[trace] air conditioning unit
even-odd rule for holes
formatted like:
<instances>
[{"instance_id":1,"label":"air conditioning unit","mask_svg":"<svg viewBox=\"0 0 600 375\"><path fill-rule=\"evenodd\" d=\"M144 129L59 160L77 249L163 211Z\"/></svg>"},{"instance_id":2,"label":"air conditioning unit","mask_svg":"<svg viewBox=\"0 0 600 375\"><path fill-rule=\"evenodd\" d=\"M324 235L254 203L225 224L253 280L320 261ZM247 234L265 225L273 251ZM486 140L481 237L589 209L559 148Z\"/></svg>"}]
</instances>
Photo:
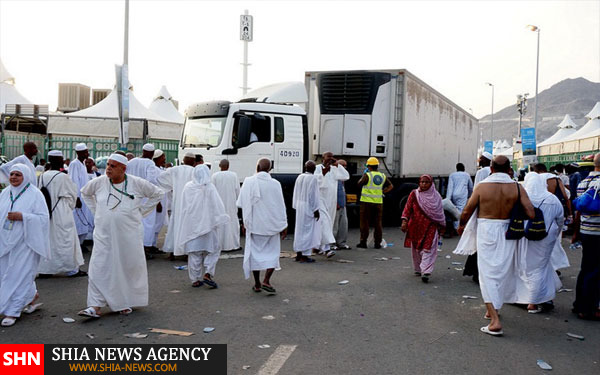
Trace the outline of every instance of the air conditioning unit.
<instances>
[{"instance_id":1,"label":"air conditioning unit","mask_svg":"<svg viewBox=\"0 0 600 375\"><path fill-rule=\"evenodd\" d=\"M87 108L90 104L90 87L82 84L72 83L59 83L59 91L58 106L57 110L61 112L66 113L77 111Z\"/></svg>"},{"instance_id":2,"label":"air conditioning unit","mask_svg":"<svg viewBox=\"0 0 600 375\"><path fill-rule=\"evenodd\" d=\"M106 98L111 91L110 89L92 89L92 105L94 105Z\"/></svg>"}]
</instances>

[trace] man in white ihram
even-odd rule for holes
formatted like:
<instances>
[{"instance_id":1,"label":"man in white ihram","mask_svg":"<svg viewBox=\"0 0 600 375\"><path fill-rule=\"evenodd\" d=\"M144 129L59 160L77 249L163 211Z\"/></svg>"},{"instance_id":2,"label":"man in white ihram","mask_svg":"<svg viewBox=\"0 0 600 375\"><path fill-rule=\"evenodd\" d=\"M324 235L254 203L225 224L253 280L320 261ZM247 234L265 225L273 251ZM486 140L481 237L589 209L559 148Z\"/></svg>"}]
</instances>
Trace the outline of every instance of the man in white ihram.
<instances>
[{"instance_id":1,"label":"man in white ihram","mask_svg":"<svg viewBox=\"0 0 600 375\"><path fill-rule=\"evenodd\" d=\"M68 175L60 171L63 165L63 155L61 151L53 150L48 153L48 162L51 166L50 170L43 173L38 180L38 187L47 189L50 197L50 257L41 260L38 270L40 277L64 273L68 276L86 276L87 273L78 269L84 262L74 219L73 212L78 196L77 186L72 182Z\"/></svg>"},{"instance_id":2,"label":"man in white ihram","mask_svg":"<svg viewBox=\"0 0 600 375\"><path fill-rule=\"evenodd\" d=\"M270 279L275 269L280 269L279 260L281 246L280 239L286 238L287 230L287 221L285 204L280 183L270 176L271 163L269 159L263 158L257 162L257 172L254 176L248 177L244 180L237 203L242 210L243 223L246 236L243 267L245 278L249 278L252 270L255 283L253 287L254 293L263 290L269 294L275 294L276 290L271 284ZM266 270L265 277L261 284L260 275L260 270Z\"/></svg>"},{"instance_id":3,"label":"man in white ihram","mask_svg":"<svg viewBox=\"0 0 600 375\"><path fill-rule=\"evenodd\" d=\"M86 143L78 143L75 147L77 158L70 163L68 174L77 187L78 196L73 213L80 245L93 233L94 223L93 218L93 214L81 199L81 195L80 190L86 185L89 180L89 177L85 163L89 156L89 152Z\"/></svg>"},{"instance_id":4,"label":"man in white ihram","mask_svg":"<svg viewBox=\"0 0 600 375\"><path fill-rule=\"evenodd\" d=\"M128 175L141 178L157 186L157 180L158 174L155 164L153 160L155 148L153 144L147 143L143 147L142 157L136 157L129 161L127 167ZM156 209L143 218L144 234L143 242L146 259L153 259L153 246L155 235ZM160 203L156 206L158 211L162 211L162 205Z\"/></svg>"},{"instance_id":5,"label":"man in white ihram","mask_svg":"<svg viewBox=\"0 0 600 375\"><path fill-rule=\"evenodd\" d=\"M321 229L319 221L320 214L319 209L320 202L319 189L319 183L314 173L316 166L312 160L305 162L305 173L299 175L296 180L294 188L292 206L296 211L296 218L293 248L297 255L295 260L304 263L311 263L316 261L310 257L313 249L318 247L321 241Z\"/></svg>"},{"instance_id":6,"label":"man in white ihram","mask_svg":"<svg viewBox=\"0 0 600 375\"><path fill-rule=\"evenodd\" d=\"M226 210L226 212L229 217L228 225L219 228L219 233L221 250L227 251L240 249L240 240L239 231L240 233L238 214L237 216L238 209L236 203L240 190L240 186L238 177L236 173L229 170L229 162L226 158L219 162L220 171L213 174L211 180L217 190Z\"/></svg>"},{"instance_id":7,"label":"man in white ihram","mask_svg":"<svg viewBox=\"0 0 600 375\"><path fill-rule=\"evenodd\" d=\"M335 251L330 250L330 246L336 242L333 233L333 221L335 217L337 208L337 193L339 181L345 181L349 179L349 174L343 166L338 164L330 151L323 154L323 163L317 166L314 174L317 178L319 182L320 194L320 217L319 221L321 224L321 240L320 253L324 254L329 258L335 255Z\"/></svg>"},{"instance_id":8,"label":"man in white ihram","mask_svg":"<svg viewBox=\"0 0 600 375\"><path fill-rule=\"evenodd\" d=\"M148 302L148 278L143 246L143 232L142 217L153 211L164 193L156 186L142 179L125 173L128 161L126 157L118 154L112 154L107 161L106 174L91 181L81 190L82 198L95 215L94 245L89 267L87 308L78 313L82 316L99 318L101 307L108 306L113 311L118 311L124 315L130 314L133 307L147 306Z\"/></svg>"},{"instance_id":9,"label":"man in white ihram","mask_svg":"<svg viewBox=\"0 0 600 375\"><path fill-rule=\"evenodd\" d=\"M213 279L221 248L219 241L219 233L223 227L228 225L229 219L222 201L215 187L210 181L210 171L205 164L195 166L193 180L187 183L182 194L182 198L186 203L181 210L182 223L175 235L175 251L188 253L188 272L194 288L205 284L212 289L217 289L217 284Z\"/></svg>"},{"instance_id":10,"label":"man in white ihram","mask_svg":"<svg viewBox=\"0 0 600 375\"><path fill-rule=\"evenodd\" d=\"M456 165L456 171L449 176L448 186L446 195L460 212L463 210L473 190L473 184L470 175L465 172L465 167L461 162ZM458 219L454 224L455 229L458 229Z\"/></svg>"},{"instance_id":11,"label":"man in white ihram","mask_svg":"<svg viewBox=\"0 0 600 375\"><path fill-rule=\"evenodd\" d=\"M181 217L180 213L184 204L181 197L184 188L187 183L192 180L194 171L195 157L194 153L186 153L183 159L183 165L173 167L161 172L157 179L158 185L166 192L172 192L171 211L166 238L162 251L172 253L170 258L174 260L173 255L184 255L184 253L174 253L175 243L175 234L181 225Z\"/></svg>"}]
</instances>

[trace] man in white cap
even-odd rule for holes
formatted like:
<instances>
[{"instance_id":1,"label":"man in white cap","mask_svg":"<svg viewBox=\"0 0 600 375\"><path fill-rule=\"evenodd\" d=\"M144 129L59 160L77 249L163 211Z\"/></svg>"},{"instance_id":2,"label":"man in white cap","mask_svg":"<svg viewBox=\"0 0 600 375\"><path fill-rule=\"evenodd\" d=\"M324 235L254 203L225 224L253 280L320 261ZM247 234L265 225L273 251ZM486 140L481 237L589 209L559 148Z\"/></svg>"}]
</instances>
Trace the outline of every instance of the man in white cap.
<instances>
[{"instance_id":1,"label":"man in white cap","mask_svg":"<svg viewBox=\"0 0 600 375\"><path fill-rule=\"evenodd\" d=\"M149 142L143 145L143 152L141 157L136 157L130 160L127 167L128 175L139 177L153 184L157 184L157 178L158 174L153 159L155 150L155 146ZM151 254L157 251L153 251L154 231L156 216L156 211L153 211L143 219L144 229L144 235L143 239L146 256L147 259L152 259L153 255ZM162 210L162 206L159 202L157 209Z\"/></svg>"},{"instance_id":2,"label":"man in white cap","mask_svg":"<svg viewBox=\"0 0 600 375\"><path fill-rule=\"evenodd\" d=\"M91 181L81 190L82 198L94 213L96 227L94 233L94 246L89 266L88 291L87 308L79 312L79 315L96 318L100 317L100 309L105 306L124 315L131 313L133 307L148 305L148 278L143 246L143 232L142 217L152 212L161 199L163 193L159 188L143 179L125 173L127 168L127 157L112 153L107 162L106 174Z\"/></svg>"},{"instance_id":3,"label":"man in white cap","mask_svg":"<svg viewBox=\"0 0 600 375\"><path fill-rule=\"evenodd\" d=\"M238 177L236 173L229 170L229 162L226 158L219 162L220 171L213 174L211 180L215 186L222 201L225 206L229 219L228 225L221 227L219 235L220 238L221 250L227 251L240 249L240 235L239 221L237 213L238 211L236 203L240 190L240 185Z\"/></svg>"},{"instance_id":4,"label":"man in white cap","mask_svg":"<svg viewBox=\"0 0 600 375\"><path fill-rule=\"evenodd\" d=\"M254 176L248 177L244 180L237 203L242 210L243 221L246 238L244 254L243 268L246 280L250 277L251 270L255 283L253 287L254 293L263 290L269 294L277 293L270 280L275 269L280 269L279 259L281 247L280 236L283 240L287 233L287 223L286 210L281 186L279 182L271 177L269 173L271 166L270 160L262 157L257 164L257 172ZM265 276L261 284L260 270L266 270Z\"/></svg>"},{"instance_id":5,"label":"man in white cap","mask_svg":"<svg viewBox=\"0 0 600 375\"><path fill-rule=\"evenodd\" d=\"M68 172L69 176L77 187L78 195L73 212L74 217L80 244L83 245L84 241L90 238L93 232L94 224L93 215L89 209L81 200L81 195L80 190L88 183L89 179L85 162L89 156L87 145L84 143L78 143L75 147L77 158L71 162Z\"/></svg>"},{"instance_id":6,"label":"man in white cap","mask_svg":"<svg viewBox=\"0 0 600 375\"><path fill-rule=\"evenodd\" d=\"M38 270L40 276L44 275L65 274L69 276L87 276L86 272L80 270L79 266L83 265L84 261L77 233L73 212L78 196L79 191L68 175L60 171L63 165L63 155L61 151L53 150L48 153L48 159L51 169L45 172L39 177L38 186L44 195L48 194L46 198L50 219L50 257L41 259Z\"/></svg>"},{"instance_id":7,"label":"man in white cap","mask_svg":"<svg viewBox=\"0 0 600 375\"><path fill-rule=\"evenodd\" d=\"M152 244L152 253L158 253L159 251L157 245L158 236L163 226L168 224L168 220L167 213L168 202L167 193L164 193L160 203L156 209L154 231L154 236ZM158 149L154 151L153 160L155 164L156 171L155 172L157 176L164 171L166 156L162 150Z\"/></svg>"},{"instance_id":8,"label":"man in white cap","mask_svg":"<svg viewBox=\"0 0 600 375\"><path fill-rule=\"evenodd\" d=\"M192 180L193 176L195 161L195 154L187 152L184 156L182 165L169 168L161 173L157 179L158 185L166 192L172 192L171 213L169 220L168 229L163 248L163 251L173 253L169 259L173 260L175 255L184 255L184 252L174 252L174 238L176 233L181 225L181 211L184 204L181 198L184 186L188 182Z\"/></svg>"}]
</instances>

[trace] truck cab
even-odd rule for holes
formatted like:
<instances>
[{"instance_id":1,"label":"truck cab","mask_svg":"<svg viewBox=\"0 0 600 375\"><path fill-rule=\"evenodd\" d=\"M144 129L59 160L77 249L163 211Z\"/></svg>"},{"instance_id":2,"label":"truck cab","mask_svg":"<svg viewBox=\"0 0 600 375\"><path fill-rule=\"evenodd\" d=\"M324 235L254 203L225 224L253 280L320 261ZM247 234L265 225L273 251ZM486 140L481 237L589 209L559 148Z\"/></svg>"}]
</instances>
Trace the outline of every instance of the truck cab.
<instances>
[{"instance_id":1,"label":"truck cab","mask_svg":"<svg viewBox=\"0 0 600 375\"><path fill-rule=\"evenodd\" d=\"M272 161L273 168L271 174L278 179L295 178L302 170L304 161L308 159L308 135L306 113L297 103L307 99L303 83L282 85L272 85L269 90L259 90L250 93L238 102L216 101L197 103L187 107L179 154L180 160L186 152L203 155L205 163L210 164L213 172L218 171L219 160L228 159L230 163L230 170L236 172L241 182L247 177L255 173L257 159L267 158Z\"/></svg>"}]
</instances>

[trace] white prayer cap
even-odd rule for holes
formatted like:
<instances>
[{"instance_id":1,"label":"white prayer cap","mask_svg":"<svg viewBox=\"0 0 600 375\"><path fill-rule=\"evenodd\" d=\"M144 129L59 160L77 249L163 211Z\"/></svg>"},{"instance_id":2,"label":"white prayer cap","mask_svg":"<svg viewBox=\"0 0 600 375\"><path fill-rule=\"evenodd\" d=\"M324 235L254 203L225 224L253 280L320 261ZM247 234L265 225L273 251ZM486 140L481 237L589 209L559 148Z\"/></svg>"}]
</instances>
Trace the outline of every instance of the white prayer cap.
<instances>
[{"instance_id":1,"label":"white prayer cap","mask_svg":"<svg viewBox=\"0 0 600 375\"><path fill-rule=\"evenodd\" d=\"M127 166L128 162L128 160L125 156L118 154L111 154L108 160L112 160Z\"/></svg>"},{"instance_id":2,"label":"white prayer cap","mask_svg":"<svg viewBox=\"0 0 600 375\"><path fill-rule=\"evenodd\" d=\"M77 143L75 147L75 151L83 151L88 149L86 144L84 143Z\"/></svg>"},{"instance_id":3,"label":"white prayer cap","mask_svg":"<svg viewBox=\"0 0 600 375\"><path fill-rule=\"evenodd\" d=\"M146 143L145 145L144 143L143 150L146 151L153 151L155 150L155 146L154 145L150 143Z\"/></svg>"},{"instance_id":4,"label":"white prayer cap","mask_svg":"<svg viewBox=\"0 0 600 375\"><path fill-rule=\"evenodd\" d=\"M185 153L184 157L194 158L195 160L195 154L192 153L192 152L189 152Z\"/></svg>"},{"instance_id":5,"label":"white prayer cap","mask_svg":"<svg viewBox=\"0 0 600 375\"><path fill-rule=\"evenodd\" d=\"M154 151L153 159L156 159L165 154L164 153L162 150L158 149Z\"/></svg>"},{"instance_id":6,"label":"white prayer cap","mask_svg":"<svg viewBox=\"0 0 600 375\"><path fill-rule=\"evenodd\" d=\"M492 154L486 151L482 153L482 156L489 160L492 160L493 158Z\"/></svg>"},{"instance_id":7,"label":"white prayer cap","mask_svg":"<svg viewBox=\"0 0 600 375\"><path fill-rule=\"evenodd\" d=\"M59 157L63 157L63 153L59 150L52 150L48 152L48 156Z\"/></svg>"}]
</instances>

